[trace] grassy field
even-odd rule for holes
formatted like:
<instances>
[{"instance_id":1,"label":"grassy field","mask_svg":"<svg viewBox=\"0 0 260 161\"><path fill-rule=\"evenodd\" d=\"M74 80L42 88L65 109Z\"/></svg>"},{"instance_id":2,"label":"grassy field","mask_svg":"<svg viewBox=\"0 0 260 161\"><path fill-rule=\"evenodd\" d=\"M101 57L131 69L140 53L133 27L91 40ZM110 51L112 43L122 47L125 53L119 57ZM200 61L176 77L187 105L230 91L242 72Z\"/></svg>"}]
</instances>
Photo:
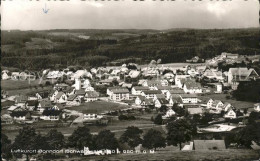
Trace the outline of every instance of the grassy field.
<instances>
[{"instance_id":1,"label":"grassy field","mask_svg":"<svg viewBox=\"0 0 260 161\"><path fill-rule=\"evenodd\" d=\"M117 103L101 101L97 101L95 102L88 102L84 103L79 106L71 107L67 107L67 109L71 110L75 110L84 113L96 113L98 114L110 111L120 110L123 109L130 108L130 106L126 105L119 104Z\"/></svg>"},{"instance_id":2,"label":"grassy field","mask_svg":"<svg viewBox=\"0 0 260 161\"><path fill-rule=\"evenodd\" d=\"M20 94L24 95L28 94L32 92L35 92L43 90L50 90L53 88L50 86L39 87L40 82L41 83L45 84L46 80L39 81L41 80L37 79L37 80L31 81L30 82L27 80L24 81L20 80L1 80L1 89L6 90L8 92L9 96L12 95L16 95Z\"/></svg>"},{"instance_id":3,"label":"grassy field","mask_svg":"<svg viewBox=\"0 0 260 161\"><path fill-rule=\"evenodd\" d=\"M182 161L253 161L253 160L257 161L259 158L259 151L257 151L246 149L237 149L215 150L210 150L188 151L179 151L177 147L169 146L164 149L159 150L154 153L140 154L120 154L116 155L100 156L90 156L78 158L73 158L63 159L64 161L75 160L73 161L94 160L161 160Z\"/></svg>"}]
</instances>

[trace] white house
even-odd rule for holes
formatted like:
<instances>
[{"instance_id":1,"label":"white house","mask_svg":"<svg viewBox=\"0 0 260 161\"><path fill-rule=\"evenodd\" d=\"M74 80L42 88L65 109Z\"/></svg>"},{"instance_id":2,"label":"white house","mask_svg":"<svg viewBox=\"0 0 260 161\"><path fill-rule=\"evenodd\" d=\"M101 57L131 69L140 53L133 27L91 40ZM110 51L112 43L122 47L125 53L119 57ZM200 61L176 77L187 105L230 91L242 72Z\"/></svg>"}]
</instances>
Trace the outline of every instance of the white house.
<instances>
[{"instance_id":1,"label":"white house","mask_svg":"<svg viewBox=\"0 0 260 161\"><path fill-rule=\"evenodd\" d=\"M200 84L195 82L190 81L186 81L188 82L185 82L183 89L185 93L195 94L194 93L196 94L199 93L202 93L202 88Z\"/></svg>"},{"instance_id":2,"label":"white house","mask_svg":"<svg viewBox=\"0 0 260 161\"><path fill-rule=\"evenodd\" d=\"M84 120L98 120L104 117L102 115L92 114L84 114L83 117Z\"/></svg>"},{"instance_id":3,"label":"white house","mask_svg":"<svg viewBox=\"0 0 260 161\"><path fill-rule=\"evenodd\" d=\"M190 78L190 75L176 75L175 78L175 85L176 85L180 88L182 88L183 84L182 85L182 80L187 80L185 79Z\"/></svg>"},{"instance_id":4,"label":"white house","mask_svg":"<svg viewBox=\"0 0 260 161\"><path fill-rule=\"evenodd\" d=\"M258 104L254 104L254 110L258 112L260 112L260 103L256 103Z\"/></svg>"},{"instance_id":5,"label":"white house","mask_svg":"<svg viewBox=\"0 0 260 161\"><path fill-rule=\"evenodd\" d=\"M244 81L249 81L250 79L254 79L259 78L259 76L257 72L252 68L249 69L245 68L229 68L228 75L228 83L231 84L235 82Z\"/></svg>"},{"instance_id":6,"label":"white house","mask_svg":"<svg viewBox=\"0 0 260 161\"><path fill-rule=\"evenodd\" d=\"M141 104L146 98L144 96L138 95L135 100L135 104L137 105L141 105Z\"/></svg>"},{"instance_id":7,"label":"white house","mask_svg":"<svg viewBox=\"0 0 260 161\"><path fill-rule=\"evenodd\" d=\"M82 103L82 99L77 95L75 94L71 94L73 95L69 95L69 97L67 99L66 105L73 106L78 106Z\"/></svg>"},{"instance_id":8,"label":"white house","mask_svg":"<svg viewBox=\"0 0 260 161\"><path fill-rule=\"evenodd\" d=\"M181 99L184 104L197 104L198 103L198 99L196 95L192 94L180 94Z\"/></svg>"},{"instance_id":9,"label":"white house","mask_svg":"<svg viewBox=\"0 0 260 161\"><path fill-rule=\"evenodd\" d=\"M211 109L212 109L216 110L221 111L224 104L222 101L218 100L214 100L214 102L212 104Z\"/></svg>"},{"instance_id":10,"label":"white house","mask_svg":"<svg viewBox=\"0 0 260 161\"><path fill-rule=\"evenodd\" d=\"M129 92L127 88L122 88L120 89L112 89L111 92L110 99L115 101L128 100L129 100Z\"/></svg>"},{"instance_id":11,"label":"white house","mask_svg":"<svg viewBox=\"0 0 260 161\"><path fill-rule=\"evenodd\" d=\"M166 95L166 98L169 99L170 99L173 94L184 94L184 91L183 90L178 88L173 88L175 89L168 90L165 95Z\"/></svg>"},{"instance_id":12,"label":"white house","mask_svg":"<svg viewBox=\"0 0 260 161\"><path fill-rule=\"evenodd\" d=\"M132 87L131 92L132 95L141 95L142 91L148 91L149 89L149 87L139 86L134 86L136 87Z\"/></svg>"},{"instance_id":13,"label":"white house","mask_svg":"<svg viewBox=\"0 0 260 161\"><path fill-rule=\"evenodd\" d=\"M54 102L57 103L66 103L67 101L67 95L63 92L58 92L54 99Z\"/></svg>"},{"instance_id":14,"label":"white house","mask_svg":"<svg viewBox=\"0 0 260 161\"><path fill-rule=\"evenodd\" d=\"M43 99L45 100L40 100L38 105L37 110L38 111L41 113L46 109L53 107L52 106L52 104L50 100L49 100Z\"/></svg>"},{"instance_id":15,"label":"white house","mask_svg":"<svg viewBox=\"0 0 260 161\"><path fill-rule=\"evenodd\" d=\"M164 98L159 98L157 99L156 99L154 103L155 103L155 107L159 108L163 106L164 104L165 106L169 105L169 101L168 101Z\"/></svg>"},{"instance_id":16,"label":"white house","mask_svg":"<svg viewBox=\"0 0 260 161\"><path fill-rule=\"evenodd\" d=\"M98 97L99 97L99 93L95 91L87 91L85 95L84 101L85 100L86 102L90 102L97 101Z\"/></svg>"},{"instance_id":17,"label":"white house","mask_svg":"<svg viewBox=\"0 0 260 161\"><path fill-rule=\"evenodd\" d=\"M176 114L175 111L171 110L173 109L168 109L170 110L167 110L166 114L161 117L164 119L165 119L175 115Z\"/></svg>"},{"instance_id":18,"label":"white house","mask_svg":"<svg viewBox=\"0 0 260 161\"><path fill-rule=\"evenodd\" d=\"M154 88L156 89L154 90L161 90L162 92L162 93L166 95L166 94L168 91L174 89L170 86L158 86Z\"/></svg>"},{"instance_id":19,"label":"white house","mask_svg":"<svg viewBox=\"0 0 260 161\"><path fill-rule=\"evenodd\" d=\"M2 80L6 80L10 79L10 76L5 72L3 72L2 75Z\"/></svg>"},{"instance_id":20,"label":"white house","mask_svg":"<svg viewBox=\"0 0 260 161\"><path fill-rule=\"evenodd\" d=\"M62 111L60 110L44 110L42 114L42 116L40 116L40 119L45 120L54 121L58 121L60 119Z\"/></svg>"},{"instance_id":21,"label":"white house","mask_svg":"<svg viewBox=\"0 0 260 161\"><path fill-rule=\"evenodd\" d=\"M155 95L157 94L161 94L162 92L158 90L150 90L148 91L142 91L141 95L146 97L147 99L152 98L150 99L154 99Z\"/></svg>"},{"instance_id":22,"label":"white house","mask_svg":"<svg viewBox=\"0 0 260 161\"><path fill-rule=\"evenodd\" d=\"M231 118L232 119L237 117L236 114L236 112L231 108L224 114L224 118Z\"/></svg>"}]
</instances>

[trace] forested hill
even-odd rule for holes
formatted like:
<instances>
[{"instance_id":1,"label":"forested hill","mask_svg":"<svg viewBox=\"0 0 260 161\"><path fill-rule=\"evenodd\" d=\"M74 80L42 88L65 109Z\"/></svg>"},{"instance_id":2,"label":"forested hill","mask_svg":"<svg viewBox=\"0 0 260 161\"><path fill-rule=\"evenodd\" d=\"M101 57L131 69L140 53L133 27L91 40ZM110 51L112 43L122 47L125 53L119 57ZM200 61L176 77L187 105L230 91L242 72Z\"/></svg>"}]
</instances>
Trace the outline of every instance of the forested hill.
<instances>
[{"instance_id":1,"label":"forested hill","mask_svg":"<svg viewBox=\"0 0 260 161\"><path fill-rule=\"evenodd\" d=\"M46 68L61 68L70 65L78 65L86 67L105 65L114 62L124 63L133 62L140 64L148 63L152 59L162 59L162 63L182 62L197 55L203 58L210 58L223 52L228 52L249 55L260 54L259 41L259 29L253 28L249 29L220 29L206 30L184 29L159 31L157 30L86 30L55 30L33 31L1 31L2 56L1 65L7 67L13 67L21 69L36 70Z\"/></svg>"}]
</instances>

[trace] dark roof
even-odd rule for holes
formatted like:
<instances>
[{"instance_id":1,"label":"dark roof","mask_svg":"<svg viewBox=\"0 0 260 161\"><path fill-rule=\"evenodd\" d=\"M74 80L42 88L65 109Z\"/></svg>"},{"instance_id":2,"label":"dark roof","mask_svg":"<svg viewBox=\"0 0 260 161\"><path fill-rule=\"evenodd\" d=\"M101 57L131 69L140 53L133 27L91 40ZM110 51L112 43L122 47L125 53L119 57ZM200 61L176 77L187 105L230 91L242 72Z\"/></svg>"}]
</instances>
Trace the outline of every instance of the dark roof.
<instances>
[{"instance_id":1,"label":"dark roof","mask_svg":"<svg viewBox=\"0 0 260 161\"><path fill-rule=\"evenodd\" d=\"M28 111L13 111L10 115L10 116L15 117L20 117L25 116L29 113L30 115L30 112Z\"/></svg>"},{"instance_id":2,"label":"dark roof","mask_svg":"<svg viewBox=\"0 0 260 161\"><path fill-rule=\"evenodd\" d=\"M64 94L66 93L62 92L58 92L58 94L56 96L57 100L58 99Z\"/></svg>"},{"instance_id":3,"label":"dark roof","mask_svg":"<svg viewBox=\"0 0 260 161\"><path fill-rule=\"evenodd\" d=\"M62 111L60 110L44 110L42 114L42 115L47 116L56 116L60 115Z\"/></svg>"},{"instance_id":4,"label":"dark roof","mask_svg":"<svg viewBox=\"0 0 260 161\"><path fill-rule=\"evenodd\" d=\"M183 98L197 98L197 95L195 94L181 94L179 95Z\"/></svg>"},{"instance_id":5,"label":"dark roof","mask_svg":"<svg viewBox=\"0 0 260 161\"><path fill-rule=\"evenodd\" d=\"M148 91L144 91L143 90L144 94L148 95L146 94L159 94L163 93L159 90L150 90Z\"/></svg>"},{"instance_id":6,"label":"dark roof","mask_svg":"<svg viewBox=\"0 0 260 161\"><path fill-rule=\"evenodd\" d=\"M16 97L16 102L19 103L25 103L28 99L28 97L23 95Z\"/></svg>"},{"instance_id":7,"label":"dark roof","mask_svg":"<svg viewBox=\"0 0 260 161\"><path fill-rule=\"evenodd\" d=\"M184 91L181 89L172 89L168 91L172 94L184 94Z\"/></svg>"},{"instance_id":8,"label":"dark roof","mask_svg":"<svg viewBox=\"0 0 260 161\"><path fill-rule=\"evenodd\" d=\"M95 91L87 91L85 97L90 98L95 98L99 96L99 93Z\"/></svg>"},{"instance_id":9,"label":"dark roof","mask_svg":"<svg viewBox=\"0 0 260 161\"><path fill-rule=\"evenodd\" d=\"M73 101L77 96L76 94L72 94L71 96L70 94L67 100L69 101Z\"/></svg>"},{"instance_id":10,"label":"dark roof","mask_svg":"<svg viewBox=\"0 0 260 161\"><path fill-rule=\"evenodd\" d=\"M81 90L76 90L75 94L78 95L85 95L86 91L85 93L85 89L79 89Z\"/></svg>"},{"instance_id":11,"label":"dark roof","mask_svg":"<svg viewBox=\"0 0 260 161\"><path fill-rule=\"evenodd\" d=\"M158 101L163 105L170 103L164 98L158 98Z\"/></svg>"},{"instance_id":12,"label":"dark roof","mask_svg":"<svg viewBox=\"0 0 260 161\"><path fill-rule=\"evenodd\" d=\"M42 106L40 107L51 107L52 105L51 101L49 100L42 100L38 103Z\"/></svg>"},{"instance_id":13,"label":"dark roof","mask_svg":"<svg viewBox=\"0 0 260 161\"><path fill-rule=\"evenodd\" d=\"M139 86L132 87L136 90L149 90L149 87L140 86Z\"/></svg>"},{"instance_id":14,"label":"dark roof","mask_svg":"<svg viewBox=\"0 0 260 161\"><path fill-rule=\"evenodd\" d=\"M28 100L27 102L26 100L26 105L29 106L37 106L38 104L38 100Z\"/></svg>"},{"instance_id":15,"label":"dark roof","mask_svg":"<svg viewBox=\"0 0 260 161\"><path fill-rule=\"evenodd\" d=\"M170 86L157 86L157 89L160 90L172 90L172 87Z\"/></svg>"},{"instance_id":16,"label":"dark roof","mask_svg":"<svg viewBox=\"0 0 260 161\"><path fill-rule=\"evenodd\" d=\"M112 92L116 94L119 93L129 93L129 90L126 88L122 88L118 89L111 89Z\"/></svg>"}]
</instances>

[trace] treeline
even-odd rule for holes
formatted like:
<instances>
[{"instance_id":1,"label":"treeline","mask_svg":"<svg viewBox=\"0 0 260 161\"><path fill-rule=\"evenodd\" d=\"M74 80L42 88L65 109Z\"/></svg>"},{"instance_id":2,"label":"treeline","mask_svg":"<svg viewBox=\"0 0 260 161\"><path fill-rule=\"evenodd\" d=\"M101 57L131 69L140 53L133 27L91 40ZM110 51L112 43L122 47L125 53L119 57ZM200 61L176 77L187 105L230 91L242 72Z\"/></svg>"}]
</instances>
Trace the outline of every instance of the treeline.
<instances>
[{"instance_id":1,"label":"treeline","mask_svg":"<svg viewBox=\"0 0 260 161\"><path fill-rule=\"evenodd\" d=\"M165 33L155 32L151 34L145 30L143 33L134 30L133 33L137 33L141 36L135 36L120 40L114 39L109 39L105 38L84 40L76 37L73 33L77 31L69 30L72 35L52 35L50 31L22 31L2 32L2 65L9 67L18 67L17 63L10 63L10 62L19 60L20 57L38 57L37 59L33 59L33 61L45 61L45 55L48 55L48 63L43 66L35 62L32 68L37 69L41 69L46 67L52 67L58 64L62 65L66 64L70 65L93 66L103 65L104 63L116 61L123 63L126 58L133 58L133 63L140 63L144 64L153 59L162 59L163 63L183 62L195 56L198 56L205 59L211 58L224 52L239 53L237 54L249 55L260 54L258 39L259 32L258 29L235 29L233 30L182 30L170 31ZM47 39L51 41L54 47L50 49L27 49L24 44L31 41L31 38L42 38L43 40ZM100 34L97 30L84 31L84 33L90 33L93 37L98 36L101 34L105 37L111 36L111 34L119 32L121 33L124 31L102 30ZM5 50L7 45L14 45ZM24 68L29 68L29 66L24 66ZM116 38L116 34L112 36ZM22 62L27 61L23 59ZM128 30L131 34L131 30Z\"/></svg>"}]
</instances>

